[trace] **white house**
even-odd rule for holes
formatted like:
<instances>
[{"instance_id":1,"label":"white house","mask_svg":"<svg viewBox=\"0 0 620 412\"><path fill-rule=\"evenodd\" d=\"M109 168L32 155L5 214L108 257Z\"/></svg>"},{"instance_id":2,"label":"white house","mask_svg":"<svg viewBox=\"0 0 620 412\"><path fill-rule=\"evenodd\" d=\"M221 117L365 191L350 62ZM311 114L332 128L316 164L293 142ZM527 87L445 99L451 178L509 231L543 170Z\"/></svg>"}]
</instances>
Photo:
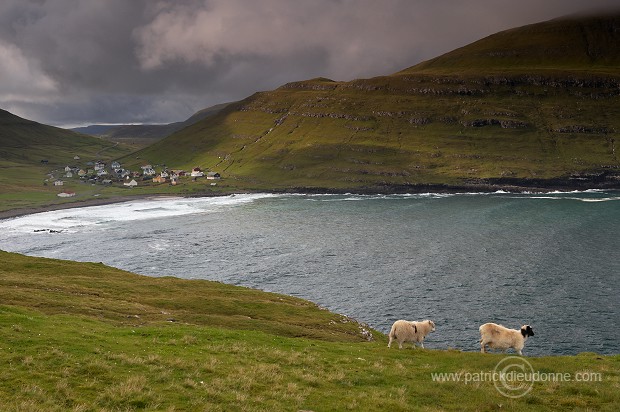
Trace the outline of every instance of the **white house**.
<instances>
[{"instance_id":1,"label":"white house","mask_svg":"<svg viewBox=\"0 0 620 412\"><path fill-rule=\"evenodd\" d=\"M126 182L125 181L124 185L130 187L134 187L138 185L138 184L135 179L130 180L132 181Z\"/></svg>"},{"instance_id":2,"label":"white house","mask_svg":"<svg viewBox=\"0 0 620 412\"><path fill-rule=\"evenodd\" d=\"M207 179L210 180L218 180L222 177L221 176L219 173L215 172L208 172L207 175Z\"/></svg>"},{"instance_id":3,"label":"white house","mask_svg":"<svg viewBox=\"0 0 620 412\"><path fill-rule=\"evenodd\" d=\"M203 177L204 175L204 174L199 167L194 167L196 168L193 168L191 173L191 177Z\"/></svg>"},{"instance_id":4,"label":"white house","mask_svg":"<svg viewBox=\"0 0 620 412\"><path fill-rule=\"evenodd\" d=\"M65 172L70 172L72 170L70 166L66 166L64 169Z\"/></svg>"},{"instance_id":5,"label":"white house","mask_svg":"<svg viewBox=\"0 0 620 412\"><path fill-rule=\"evenodd\" d=\"M79 155L75 155L73 159L76 160L80 160L80 156Z\"/></svg>"},{"instance_id":6,"label":"white house","mask_svg":"<svg viewBox=\"0 0 620 412\"><path fill-rule=\"evenodd\" d=\"M141 166L141 167L143 171L143 175L150 176L156 175L156 173L152 166L150 165L144 165L146 166Z\"/></svg>"},{"instance_id":7,"label":"white house","mask_svg":"<svg viewBox=\"0 0 620 412\"><path fill-rule=\"evenodd\" d=\"M111 167L114 169L119 169L121 168L121 164L117 161L113 161L115 162L112 162Z\"/></svg>"},{"instance_id":8,"label":"white house","mask_svg":"<svg viewBox=\"0 0 620 412\"><path fill-rule=\"evenodd\" d=\"M76 195L76 193L75 192L65 191L64 192L58 193L57 196L60 197L72 197Z\"/></svg>"},{"instance_id":9,"label":"white house","mask_svg":"<svg viewBox=\"0 0 620 412\"><path fill-rule=\"evenodd\" d=\"M65 183L61 180L57 180L55 181L54 182L54 186L63 186L64 184Z\"/></svg>"}]
</instances>

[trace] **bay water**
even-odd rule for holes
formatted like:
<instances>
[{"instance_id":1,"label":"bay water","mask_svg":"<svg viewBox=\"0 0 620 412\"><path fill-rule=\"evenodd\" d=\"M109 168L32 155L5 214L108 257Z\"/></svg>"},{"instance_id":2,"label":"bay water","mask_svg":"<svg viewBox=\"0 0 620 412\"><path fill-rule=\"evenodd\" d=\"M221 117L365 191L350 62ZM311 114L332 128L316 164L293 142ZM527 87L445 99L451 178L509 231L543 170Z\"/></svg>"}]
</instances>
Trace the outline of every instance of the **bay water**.
<instances>
[{"instance_id":1,"label":"bay water","mask_svg":"<svg viewBox=\"0 0 620 412\"><path fill-rule=\"evenodd\" d=\"M492 321L515 329L530 323L536 335L527 341L524 354L538 356L595 352L605 354L620 353L620 192L590 191L584 192L532 194L490 193L380 195L295 195L251 194L204 198L172 198L144 200L47 212L0 221L0 249L36 256L103 263L144 275L213 280L301 297L334 311L351 317L385 333L396 319L434 320L438 329L425 340L426 348L479 351L479 324Z\"/></svg>"}]
</instances>

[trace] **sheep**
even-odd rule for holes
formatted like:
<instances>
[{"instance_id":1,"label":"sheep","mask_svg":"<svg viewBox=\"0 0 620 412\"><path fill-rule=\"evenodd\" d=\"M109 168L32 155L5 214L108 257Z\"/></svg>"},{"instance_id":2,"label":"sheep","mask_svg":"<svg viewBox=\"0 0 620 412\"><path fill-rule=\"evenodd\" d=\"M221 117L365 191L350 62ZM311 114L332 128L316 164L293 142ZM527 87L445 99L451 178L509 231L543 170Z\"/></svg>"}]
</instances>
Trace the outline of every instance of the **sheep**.
<instances>
[{"instance_id":1,"label":"sheep","mask_svg":"<svg viewBox=\"0 0 620 412\"><path fill-rule=\"evenodd\" d=\"M419 343L422 348L424 348L423 341L426 336L431 332L435 331L435 324L432 320L418 321L396 320L392 326L388 336L389 338L388 348L390 348L393 340L397 340L400 350L404 342L412 342L414 348L416 343Z\"/></svg>"},{"instance_id":2,"label":"sheep","mask_svg":"<svg viewBox=\"0 0 620 412\"><path fill-rule=\"evenodd\" d=\"M521 356L523 356L522 352L525 342L529 336L534 336L534 333L530 325L523 325L520 330L510 329L494 323L487 323L480 326L479 329L481 335L480 344L482 353L486 353L485 345L490 347L488 348L501 349L503 353L507 349L512 348Z\"/></svg>"}]
</instances>

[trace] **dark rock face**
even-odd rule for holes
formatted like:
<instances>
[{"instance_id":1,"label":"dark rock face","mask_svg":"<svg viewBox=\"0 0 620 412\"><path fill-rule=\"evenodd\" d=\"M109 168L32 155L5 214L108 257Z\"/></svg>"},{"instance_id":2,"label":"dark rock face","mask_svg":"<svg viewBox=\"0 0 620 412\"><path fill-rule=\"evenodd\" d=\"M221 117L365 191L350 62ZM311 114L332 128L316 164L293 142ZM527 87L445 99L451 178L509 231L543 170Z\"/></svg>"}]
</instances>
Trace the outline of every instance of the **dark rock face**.
<instances>
[{"instance_id":1,"label":"dark rock face","mask_svg":"<svg viewBox=\"0 0 620 412\"><path fill-rule=\"evenodd\" d=\"M464 121L460 123L466 127L478 127L498 125L505 129L519 128L523 128L528 127L528 123L523 121L512 120L496 119L490 118L492 119L477 119L470 121Z\"/></svg>"},{"instance_id":2,"label":"dark rock face","mask_svg":"<svg viewBox=\"0 0 620 412\"><path fill-rule=\"evenodd\" d=\"M573 133L594 134L604 134L615 133L615 130L604 127L589 126L579 125L572 125L563 127L557 128L552 131L559 133Z\"/></svg>"}]
</instances>

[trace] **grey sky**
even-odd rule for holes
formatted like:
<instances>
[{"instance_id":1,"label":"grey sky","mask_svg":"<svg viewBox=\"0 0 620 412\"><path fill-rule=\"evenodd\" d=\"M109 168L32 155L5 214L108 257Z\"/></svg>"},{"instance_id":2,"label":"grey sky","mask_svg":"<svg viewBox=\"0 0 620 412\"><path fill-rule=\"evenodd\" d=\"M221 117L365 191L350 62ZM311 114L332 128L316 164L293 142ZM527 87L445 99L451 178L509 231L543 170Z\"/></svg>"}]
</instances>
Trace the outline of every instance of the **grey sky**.
<instances>
[{"instance_id":1,"label":"grey sky","mask_svg":"<svg viewBox=\"0 0 620 412\"><path fill-rule=\"evenodd\" d=\"M389 74L502 30L572 14L620 6L616 0L268 0L3 0L0 4L0 107L23 117L53 125L70 126L98 123L158 123L184 120L196 111L214 104L243 98L257 91L272 89L287 82L322 76L342 80Z\"/></svg>"}]
</instances>

